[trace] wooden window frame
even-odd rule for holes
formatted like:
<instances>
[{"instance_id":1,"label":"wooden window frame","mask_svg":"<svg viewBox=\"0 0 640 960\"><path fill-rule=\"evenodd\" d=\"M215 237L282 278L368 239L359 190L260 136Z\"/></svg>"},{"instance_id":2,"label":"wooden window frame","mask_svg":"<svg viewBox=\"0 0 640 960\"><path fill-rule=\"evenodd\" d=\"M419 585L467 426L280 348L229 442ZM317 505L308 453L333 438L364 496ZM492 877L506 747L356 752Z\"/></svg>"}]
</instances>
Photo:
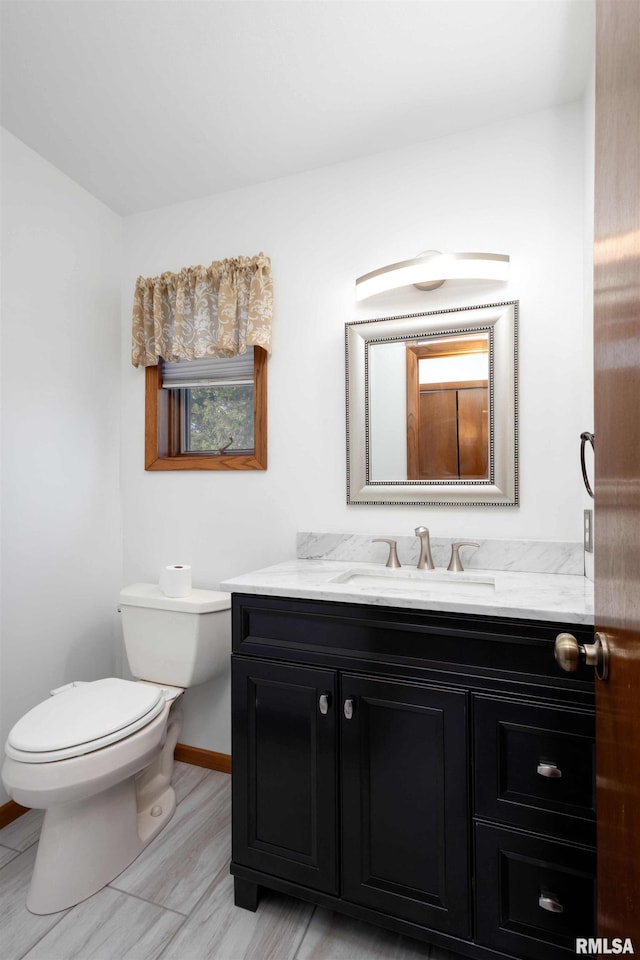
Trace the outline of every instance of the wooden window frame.
<instances>
[{"instance_id":1,"label":"wooden window frame","mask_svg":"<svg viewBox=\"0 0 640 960\"><path fill-rule=\"evenodd\" d=\"M267 470L267 352L257 345L254 350L254 453L212 455L208 453L180 453L178 444L180 407L173 390L162 389L159 365L146 368L145 395L145 471L188 470Z\"/></svg>"}]
</instances>

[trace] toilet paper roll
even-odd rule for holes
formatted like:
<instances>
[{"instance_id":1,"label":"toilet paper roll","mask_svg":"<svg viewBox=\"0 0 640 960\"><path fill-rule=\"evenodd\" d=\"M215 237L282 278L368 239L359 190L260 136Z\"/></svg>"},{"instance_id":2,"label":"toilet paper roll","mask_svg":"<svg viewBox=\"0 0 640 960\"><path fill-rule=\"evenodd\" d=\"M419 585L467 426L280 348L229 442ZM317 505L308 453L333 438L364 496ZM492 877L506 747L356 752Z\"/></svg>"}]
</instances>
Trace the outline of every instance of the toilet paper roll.
<instances>
[{"instance_id":1,"label":"toilet paper roll","mask_svg":"<svg viewBox=\"0 0 640 960\"><path fill-rule=\"evenodd\" d=\"M191 569L190 565L175 564L164 567L160 574L159 583L160 590L166 597L181 598L189 596L192 592Z\"/></svg>"}]
</instances>

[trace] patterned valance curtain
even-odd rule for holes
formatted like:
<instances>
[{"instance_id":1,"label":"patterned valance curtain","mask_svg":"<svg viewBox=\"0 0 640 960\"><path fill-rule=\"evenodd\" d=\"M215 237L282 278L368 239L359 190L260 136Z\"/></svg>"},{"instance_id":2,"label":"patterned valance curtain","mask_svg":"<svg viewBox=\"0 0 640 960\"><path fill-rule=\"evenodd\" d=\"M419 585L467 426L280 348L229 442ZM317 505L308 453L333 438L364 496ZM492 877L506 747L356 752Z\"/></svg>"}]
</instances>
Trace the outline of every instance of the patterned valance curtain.
<instances>
[{"instance_id":1,"label":"patterned valance curtain","mask_svg":"<svg viewBox=\"0 0 640 960\"><path fill-rule=\"evenodd\" d=\"M197 266L182 269L178 274L167 272L156 278L139 277L136 283L133 308L132 361L134 366L155 366L160 358L168 361L191 360L207 357L226 357L244 354L250 345L259 346L271 353L271 323L273 308L273 289L269 259L261 253L253 258L243 257L213 262L209 267Z\"/></svg>"}]
</instances>

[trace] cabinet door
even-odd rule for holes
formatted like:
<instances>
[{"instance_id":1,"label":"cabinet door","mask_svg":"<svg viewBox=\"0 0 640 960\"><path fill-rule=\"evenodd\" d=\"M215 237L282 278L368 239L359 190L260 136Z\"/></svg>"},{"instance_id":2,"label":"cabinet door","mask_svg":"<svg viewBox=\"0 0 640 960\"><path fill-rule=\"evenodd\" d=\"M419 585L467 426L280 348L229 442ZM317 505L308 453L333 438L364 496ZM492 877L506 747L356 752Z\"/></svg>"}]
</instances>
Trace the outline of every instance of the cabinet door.
<instances>
[{"instance_id":1,"label":"cabinet door","mask_svg":"<svg viewBox=\"0 0 640 960\"><path fill-rule=\"evenodd\" d=\"M336 728L336 675L334 671L238 659L234 659L232 668L233 728L233 860L240 864L329 893L337 893Z\"/></svg>"},{"instance_id":2,"label":"cabinet door","mask_svg":"<svg viewBox=\"0 0 640 960\"><path fill-rule=\"evenodd\" d=\"M466 698L465 692L344 675L341 682L343 807L342 841L343 851L343 895L347 899L432 928L461 935L469 933L469 881Z\"/></svg>"}]
</instances>

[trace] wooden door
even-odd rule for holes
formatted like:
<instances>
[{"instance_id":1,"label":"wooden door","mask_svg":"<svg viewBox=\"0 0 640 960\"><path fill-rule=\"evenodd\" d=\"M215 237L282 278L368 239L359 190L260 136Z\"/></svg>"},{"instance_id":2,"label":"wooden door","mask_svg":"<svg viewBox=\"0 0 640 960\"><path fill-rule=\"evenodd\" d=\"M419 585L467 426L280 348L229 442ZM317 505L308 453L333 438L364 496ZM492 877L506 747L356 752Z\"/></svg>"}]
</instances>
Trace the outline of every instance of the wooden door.
<instances>
[{"instance_id":1,"label":"wooden door","mask_svg":"<svg viewBox=\"0 0 640 960\"><path fill-rule=\"evenodd\" d=\"M595 328L595 409L596 629L605 633L612 653L609 680L597 684L598 936L633 938L635 954L640 954L640 4L635 0L597 0L596 143L594 286Z\"/></svg>"},{"instance_id":2,"label":"wooden door","mask_svg":"<svg viewBox=\"0 0 640 960\"><path fill-rule=\"evenodd\" d=\"M336 698L336 676L335 671L234 658L232 666L234 786L233 793L233 862L329 893L338 893L337 868Z\"/></svg>"},{"instance_id":3,"label":"wooden door","mask_svg":"<svg viewBox=\"0 0 640 960\"><path fill-rule=\"evenodd\" d=\"M387 914L460 936L468 936L470 926L468 826L469 818L467 776L468 761L466 693L427 686L344 675L341 681L341 703L352 703L352 715L342 717L342 886L344 898Z\"/></svg>"},{"instance_id":4,"label":"wooden door","mask_svg":"<svg viewBox=\"0 0 640 960\"><path fill-rule=\"evenodd\" d=\"M458 390L458 439L459 461L459 478L467 480L477 479L481 480L488 479L488 454L489 450L488 421L488 386L481 385Z\"/></svg>"},{"instance_id":5,"label":"wooden door","mask_svg":"<svg viewBox=\"0 0 640 960\"><path fill-rule=\"evenodd\" d=\"M411 419L412 429L407 431L408 449L407 454L408 480L457 480L488 479L488 388L485 382L462 382L417 387L419 399Z\"/></svg>"},{"instance_id":6,"label":"wooden door","mask_svg":"<svg viewBox=\"0 0 640 960\"><path fill-rule=\"evenodd\" d=\"M419 425L415 433L418 443L418 452L417 457L419 465L418 475L414 477L408 472L408 479L431 480L446 480L457 479L459 475L458 439L457 418L457 391L453 389L419 391Z\"/></svg>"}]
</instances>

